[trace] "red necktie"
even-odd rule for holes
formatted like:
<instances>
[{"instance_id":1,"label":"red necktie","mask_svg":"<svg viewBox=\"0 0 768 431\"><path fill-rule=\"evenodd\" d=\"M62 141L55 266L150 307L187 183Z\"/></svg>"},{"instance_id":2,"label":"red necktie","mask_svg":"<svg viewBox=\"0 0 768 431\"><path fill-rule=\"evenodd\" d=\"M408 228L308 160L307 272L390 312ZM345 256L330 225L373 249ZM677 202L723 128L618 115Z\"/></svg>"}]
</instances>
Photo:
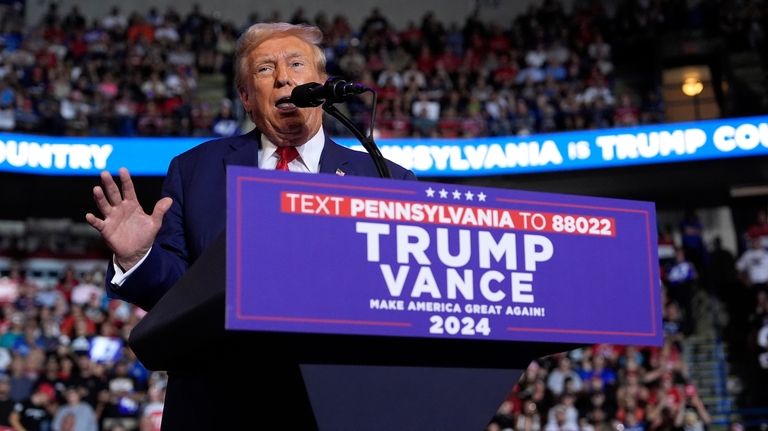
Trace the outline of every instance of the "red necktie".
<instances>
[{"instance_id":1,"label":"red necktie","mask_svg":"<svg viewBox=\"0 0 768 431\"><path fill-rule=\"evenodd\" d=\"M295 159L300 155L294 146L286 146L284 147L279 147L276 149L276 153L279 157L275 170L279 170L288 171L288 167L289 163Z\"/></svg>"}]
</instances>

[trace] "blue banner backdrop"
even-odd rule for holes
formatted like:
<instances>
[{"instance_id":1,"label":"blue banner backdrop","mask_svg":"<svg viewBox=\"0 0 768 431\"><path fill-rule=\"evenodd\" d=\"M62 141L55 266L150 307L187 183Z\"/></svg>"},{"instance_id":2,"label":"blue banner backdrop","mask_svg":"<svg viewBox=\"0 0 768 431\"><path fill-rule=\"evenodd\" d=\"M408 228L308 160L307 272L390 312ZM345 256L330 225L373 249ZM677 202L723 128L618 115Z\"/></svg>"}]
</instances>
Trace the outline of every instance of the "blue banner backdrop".
<instances>
[{"instance_id":1,"label":"blue banner backdrop","mask_svg":"<svg viewBox=\"0 0 768 431\"><path fill-rule=\"evenodd\" d=\"M424 177L470 176L535 173L725 158L768 155L768 116L706 121L533 135L461 139L380 139L377 143L386 157ZM128 138L106 137L55 137L0 133L0 172L9 172L54 175L94 175L105 168L115 174L120 167L127 167L134 175L163 176L172 157L211 138ZM336 140L342 145L364 151L355 139L345 138Z\"/></svg>"}]
</instances>

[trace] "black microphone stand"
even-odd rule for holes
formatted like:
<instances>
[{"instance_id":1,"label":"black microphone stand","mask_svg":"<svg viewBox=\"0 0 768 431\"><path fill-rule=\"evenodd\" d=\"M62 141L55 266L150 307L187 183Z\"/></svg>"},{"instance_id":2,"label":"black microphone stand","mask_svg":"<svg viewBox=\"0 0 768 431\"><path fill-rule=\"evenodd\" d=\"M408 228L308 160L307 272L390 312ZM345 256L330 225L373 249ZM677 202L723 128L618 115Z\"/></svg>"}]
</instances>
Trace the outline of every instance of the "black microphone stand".
<instances>
[{"instance_id":1,"label":"black microphone stand","mask_svg":"<svg viewBox=\"0 0 768 431\"><path fill-rule=\"evenodd\" d=\"M370 89L366 91L373 93L373 99L370 130L368 136L364 135L353 123L350 119L340 112L329 99L322 106L323 110L338 120L351 131L364 147L371 157L381 178L391 178L391 173L385 159L376 144L373 138L373 134L377 95L375 91Z\"/></svg>"}]
</instances>

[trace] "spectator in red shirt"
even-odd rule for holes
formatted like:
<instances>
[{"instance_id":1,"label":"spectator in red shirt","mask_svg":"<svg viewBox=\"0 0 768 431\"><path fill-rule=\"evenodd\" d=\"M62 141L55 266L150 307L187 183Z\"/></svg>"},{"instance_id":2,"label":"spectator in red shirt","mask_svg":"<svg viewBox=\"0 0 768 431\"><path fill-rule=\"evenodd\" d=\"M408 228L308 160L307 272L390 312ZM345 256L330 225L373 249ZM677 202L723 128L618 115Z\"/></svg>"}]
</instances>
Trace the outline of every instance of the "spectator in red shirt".
<instances>
[{"instance_id":1,"label":"spectator in red shirt","mask_svg":"<svg viewBox=\"0 0 768 431\"><path fill-rule=\"evenodd\" d=\"M499 85L506 81L513 82L518 72L518 65L513 61L509 52L505 52L500 54L497 68L493 72L492 79L495 85Z\"/></svg>"},{"instance_id":2,"label":"spectator in red shirt","mask_svg":"<svg viewBox=\"0 0 768 431\"><path fill-rule=\"evenodd\" d=\"M59 290L64 297L68 302L71 300L71 293L74 288L79 282L76 276L74 268L68 265L64 270L63 274L56 286L56 289Z\"/></svg>"},{"instance_id":3,"label":"spectator in red shirt","mask_svg":"<svg viewBox=\"0 0 768 431\"><path fill-rule=\"evenodd\" d=\"M86 315L85 315L81 306L73 305L71 308L71 314L64 318L60 326L61 334L72 338L79 335L93 336L96 332L96 324ZM80 334L80 332L84 332L84 334Z\"/></svg>"},{"instance_id":4,"label":"spectator in red shirt","mask_svg":"<svg viewBox=\"0 0 768 431\"><path fill-rule=\"evenodd\" d=\"M133 14L129 22L131 22L127 31L127 38L130 43L134 44L138 41L142 40L145 42L152 42L154 39L154 28L139 14Z\"/></svg>"},{"instance_id":5,"label":"spectator in red shirt","mask_svg":"<svg viewBox=\"0 0 768 431\"><path fill-rule=\"evenodd\" d=\"M768 211L762 209L757 212L755 220L752 224L750 224L746 230L745 235L746 243L751 244L753 239L758 238L762 248L768 248Z\"/></svg>"},{"instance_id":6,"label":"spectator in red shirt","mask_svg":"<svg viewBox=\"0 0 768 431\"><path fill-rule=\"evenodd\" d=\"M498 24L492 23L490 26L488 40L488 46L491 51L498 53L502 53L508 51L511 47L511 43L509 37L505 35L502 29Z\"/></svg>"},{"instance_id":7,"label":"spectator in red shirt","mask_svg":"<svg viewBox=\"0 0 768 431\"><path fill-rule=\"evenodd\" d=\"M418 69L423 73L428 76L432 74L434 70L435 66L435 58L431 50L428 45L424 44L420 49L419 54L416 59L416 64Z\"/></svg>"},{"instance_id":8,"label":"spectator in red shirt","mask_svg":"<svg viewBox=\"0 0 768 431\"><path fill-rule=\"evenodd\" d=\"M639 124L639 115L640 117L639 109L634 104L629 94L623 93L620 97L619 103L614 112L614 125L618 127L622 127L635 126Z\"/></svg>"},{"instance_id":9,"label":"spectator in red shirt","mask_svg":"<svg viewBox=\"0 0 768 431\"><path fill-rule=\"evenodd\" d=\"M462 136L462 123L461 118L458 114L455 109L451 107L444 110L441 115L437 128L441 138L457 138Z\"/></svg>"}]
</instances>

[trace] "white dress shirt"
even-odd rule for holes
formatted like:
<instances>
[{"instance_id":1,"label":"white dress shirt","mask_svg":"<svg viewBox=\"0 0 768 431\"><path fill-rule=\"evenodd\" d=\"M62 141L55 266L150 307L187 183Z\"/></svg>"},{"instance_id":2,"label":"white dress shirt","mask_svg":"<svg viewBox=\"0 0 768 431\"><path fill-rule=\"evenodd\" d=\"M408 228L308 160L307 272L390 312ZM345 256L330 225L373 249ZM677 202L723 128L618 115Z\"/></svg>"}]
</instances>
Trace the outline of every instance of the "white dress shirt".
<instances>
[{"instance_id":1,"label":"white dress shirt","mask_svg":"<svg viewBox=\"0 0 768 431\"><path fill-rule=\"evenodd\" d=\"M300 155L288 164L289 171L296 172L319 173L320 157L324 146L325 138L324 132L322 126L317 133L305 144L295 147ZM258 154L258 168L274 170L280 157L276 153L277 146L270 141L263 133L261 136L261 145Z\"/></svg>"}]
</instances>

